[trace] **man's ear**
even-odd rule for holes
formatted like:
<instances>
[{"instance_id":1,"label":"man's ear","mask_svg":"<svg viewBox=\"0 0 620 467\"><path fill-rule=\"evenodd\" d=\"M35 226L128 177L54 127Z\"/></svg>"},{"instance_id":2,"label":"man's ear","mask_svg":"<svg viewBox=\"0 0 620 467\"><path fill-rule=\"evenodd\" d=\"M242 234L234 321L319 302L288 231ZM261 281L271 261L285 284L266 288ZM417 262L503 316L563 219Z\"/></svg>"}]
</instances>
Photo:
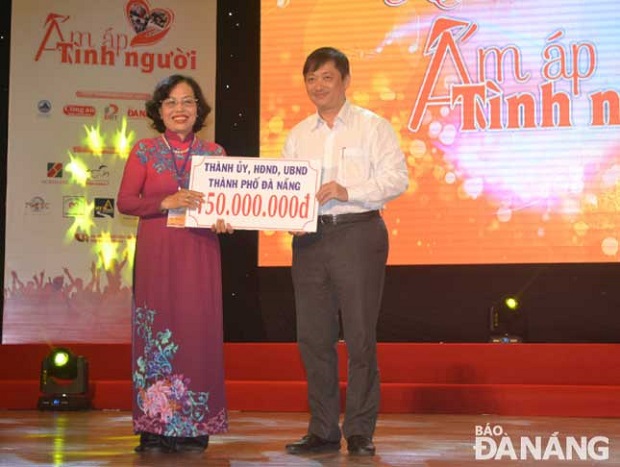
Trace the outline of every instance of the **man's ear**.
<instances>
[{"instance_id":1,"label":"man's ear","mask_svg":"<svg viewBox=\"0 0 620 467\"><path fill-rule=\"evenodd\" d=\"M344 84L345 90L349 87L351 79L351 75L349 73L344 80Z\"/></svg>"}]
</instances>

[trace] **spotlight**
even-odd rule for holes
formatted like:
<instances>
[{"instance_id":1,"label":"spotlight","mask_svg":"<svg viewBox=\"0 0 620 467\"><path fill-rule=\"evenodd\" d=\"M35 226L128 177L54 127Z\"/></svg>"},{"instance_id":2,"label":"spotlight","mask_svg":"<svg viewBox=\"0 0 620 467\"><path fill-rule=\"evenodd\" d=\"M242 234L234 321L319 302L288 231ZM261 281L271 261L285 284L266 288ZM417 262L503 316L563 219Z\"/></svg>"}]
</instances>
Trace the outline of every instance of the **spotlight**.
<instances>
[{"instance_id":1,"label":"spotlight","mask_svg":"<svg viewBox=\"0 0 620 467\"><path fill-rule=\"evenodd\" d=\"M491 306L490 313L490 342L501 343L513 343L522 342L526 339L527 329L527 323L526 316L517 297L513 296L507 296Z\"/></svg>"},{"instance_id":2,"label":"spotlight","mask_svg":"<svg viewBox=\"0 0 620 467\"><path fill-rule=\"evenodd\" d=\"M40 385L40 395L38 401L38 410L84 410L89 409L91 405L89 389L88 362L83 356L75 356L69 349L59 347L53 349L43 360L41 364Z\"/></svg>"}]
</instances>

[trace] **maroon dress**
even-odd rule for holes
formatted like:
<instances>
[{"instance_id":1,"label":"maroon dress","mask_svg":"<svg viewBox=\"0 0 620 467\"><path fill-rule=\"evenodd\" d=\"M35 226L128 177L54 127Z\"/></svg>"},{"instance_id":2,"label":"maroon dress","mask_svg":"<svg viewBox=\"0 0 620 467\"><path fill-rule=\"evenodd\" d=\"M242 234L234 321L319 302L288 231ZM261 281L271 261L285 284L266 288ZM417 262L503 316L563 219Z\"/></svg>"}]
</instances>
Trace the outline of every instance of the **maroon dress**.
<instances>
[{"instance_id":1,"label":"maroon dress","mask_svg":"<svg viewBox=\"0 0 620 467\"><path fill-rule=\"evenodd\" d=\"M126 163L118 195L117 205L119 212L139 217L134 268L134 291L132 329L133 431L177 437L195 437L224 432L228 429L224 387L221 270L219 241L216 234L207 229L167 227L167 215L159 210L162 200L182 187L187 189L190 163L185 160L191 155L225 155L224 150L217 144L200 140L190 134L183 142L173 133L168 132L156 138L140 140L133 148Z\"/></svg>"}]
</instances>

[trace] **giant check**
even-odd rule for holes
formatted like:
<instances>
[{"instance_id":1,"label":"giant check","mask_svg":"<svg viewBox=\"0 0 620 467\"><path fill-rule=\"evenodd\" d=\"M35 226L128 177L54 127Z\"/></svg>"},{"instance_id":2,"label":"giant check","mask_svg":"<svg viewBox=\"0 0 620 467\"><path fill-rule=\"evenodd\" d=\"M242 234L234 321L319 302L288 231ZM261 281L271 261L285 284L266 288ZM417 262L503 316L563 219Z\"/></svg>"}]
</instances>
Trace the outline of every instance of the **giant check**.
<instances>
[{"instance_id":1,"label":"giant check","mask_svg":"<svg viewBox=\"0 0 620 467\"><path fill-rule=\"evenodd\" d=\"M285 159L272 159L248 157L230 157L192 156L189 188L204 193L204 201L199 208L187 210L185 221L186 227L210 227L221 217L235 229L248 230L278 230L316 232L318 205L315 195L320 186L321 160L304 161Z\"/></svg>"}]
</instances>

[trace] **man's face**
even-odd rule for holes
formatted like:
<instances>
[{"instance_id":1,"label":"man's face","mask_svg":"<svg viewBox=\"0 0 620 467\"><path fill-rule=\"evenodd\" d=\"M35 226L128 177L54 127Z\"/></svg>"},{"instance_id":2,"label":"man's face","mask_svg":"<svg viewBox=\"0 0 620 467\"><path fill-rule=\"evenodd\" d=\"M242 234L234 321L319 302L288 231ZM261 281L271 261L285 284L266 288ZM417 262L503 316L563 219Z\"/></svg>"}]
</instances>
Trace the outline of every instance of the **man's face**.
<instances>
[{"instance_id":1,"label":"man's face","mask_svg":"<svg viewBox=\"0 0 620 467\"><path fill-rule=\"evenodd\" d=\"M314 104L320 114L331 112L338 112L345 101L346 97L346 91L350 80L348 75L344 80L332 60L330 60L314 71L308 72L304 78L307 93L310 99Z\"/></svg>"}]
</instances>

